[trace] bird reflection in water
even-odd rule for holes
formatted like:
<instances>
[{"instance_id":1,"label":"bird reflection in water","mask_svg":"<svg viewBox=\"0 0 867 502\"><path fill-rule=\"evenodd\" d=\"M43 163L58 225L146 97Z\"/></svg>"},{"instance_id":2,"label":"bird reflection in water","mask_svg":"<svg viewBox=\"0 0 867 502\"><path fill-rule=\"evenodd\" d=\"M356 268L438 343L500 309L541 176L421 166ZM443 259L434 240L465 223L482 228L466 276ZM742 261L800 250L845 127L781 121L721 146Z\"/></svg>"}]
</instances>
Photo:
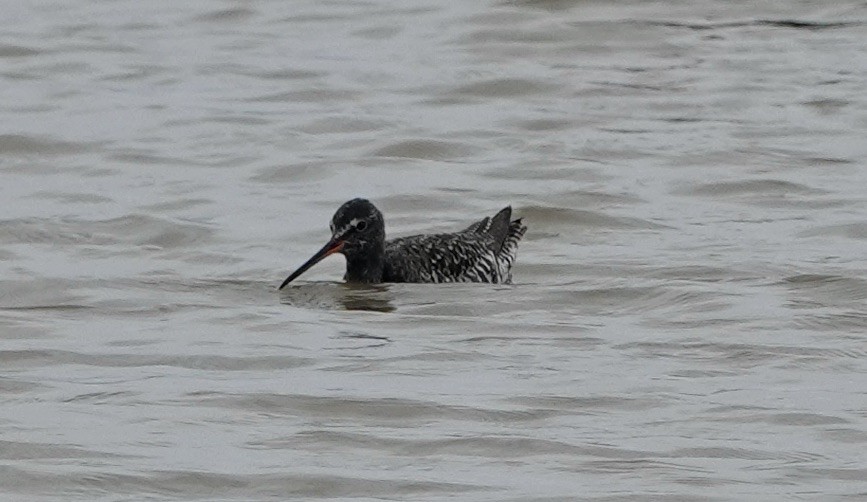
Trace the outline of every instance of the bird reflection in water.
<instances>
[{"instance_id":1,"label":"bird reflection in water","mask_svg":"<svg viewBox=\"0 0 867 502\"><path fill-rule=\"evenodd\" d=\"M386 312L391 312L396 309L393 305L394 295L390 292L388 284L367 284L324 282L313 282L281 290L280 298L282 303L300 307L334 310Z\"/></svg>"}]
</instances>

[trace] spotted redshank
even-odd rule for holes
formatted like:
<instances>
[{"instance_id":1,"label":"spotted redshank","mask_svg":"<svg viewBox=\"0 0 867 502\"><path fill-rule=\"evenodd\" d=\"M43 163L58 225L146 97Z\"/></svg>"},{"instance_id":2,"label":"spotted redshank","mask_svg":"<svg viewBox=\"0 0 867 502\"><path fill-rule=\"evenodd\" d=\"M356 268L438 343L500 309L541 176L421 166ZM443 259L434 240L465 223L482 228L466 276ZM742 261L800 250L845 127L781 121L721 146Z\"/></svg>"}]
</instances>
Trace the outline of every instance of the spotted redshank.
<instances>
[{"instance_id":1,"label":"spotted redshank","mask_svg":"<svg viewBox=\"0 0 867 502\"><path fill-rule=\"evenodd\" d=\"M332 237L321 249L282 282L281 289L324 258L335 253L342 253L346 259L346 272L344 278L347 282L368 283L395 282L422 283L473 282L492 283L510 283L512 278L511 269L516 257L518 244L527 229L521 219L511 220L511 207L506 207L492 217L485 217L460 232L409 236L386 241L384 220L380 211L366 199L357 198L344 203L334 214L330 225Z\"/></svg>"}]
</instances>

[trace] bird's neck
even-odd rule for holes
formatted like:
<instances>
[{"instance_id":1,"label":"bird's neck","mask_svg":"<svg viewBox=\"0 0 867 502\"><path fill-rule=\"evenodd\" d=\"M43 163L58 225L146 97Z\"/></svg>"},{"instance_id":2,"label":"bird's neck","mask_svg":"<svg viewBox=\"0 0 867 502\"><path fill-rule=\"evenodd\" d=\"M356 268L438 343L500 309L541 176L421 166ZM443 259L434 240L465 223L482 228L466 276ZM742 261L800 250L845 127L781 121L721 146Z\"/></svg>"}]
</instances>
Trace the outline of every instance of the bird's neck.
<instances>
[{"instance_id":1,"label":"bird's neck","mask_svg":"<svg viewBox=\"0 0 867 502\"><path fill-rule=\"evenodd\" d=\"M382 282L384 266L384 244L367 250L364 254L350 255L346 256L346 273L343 279L348 282L367 283L377 283Z\"/></svg>"}]
</instances>

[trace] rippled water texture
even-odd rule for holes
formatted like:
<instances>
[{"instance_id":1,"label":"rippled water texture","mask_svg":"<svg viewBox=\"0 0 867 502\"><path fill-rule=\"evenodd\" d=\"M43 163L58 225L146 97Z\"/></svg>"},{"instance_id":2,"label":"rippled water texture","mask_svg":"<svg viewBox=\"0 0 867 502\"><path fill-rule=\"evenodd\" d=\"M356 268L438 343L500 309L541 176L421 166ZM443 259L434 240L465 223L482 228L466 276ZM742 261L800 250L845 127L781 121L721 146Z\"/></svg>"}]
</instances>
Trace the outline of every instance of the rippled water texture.
<instances>
[{"instance_id":1,"label":"rippled water texture","mask_svg":"<svg viewBox=\"0 0 867 502\"><path fill-rule=\"evenodd\" d=\"M565 1L79 1L5 2L0 22L0 500L269 500L653 501L867 500L867 23L865 2ZM280 295L275 286L326 241L332 211L353 196L368 196L383 210L390 236L456 230L509 204L530 227L519 251L514 285L391 285L363 288L341 285L342 258L331 256Z\"/></svg>"}]
</instances>

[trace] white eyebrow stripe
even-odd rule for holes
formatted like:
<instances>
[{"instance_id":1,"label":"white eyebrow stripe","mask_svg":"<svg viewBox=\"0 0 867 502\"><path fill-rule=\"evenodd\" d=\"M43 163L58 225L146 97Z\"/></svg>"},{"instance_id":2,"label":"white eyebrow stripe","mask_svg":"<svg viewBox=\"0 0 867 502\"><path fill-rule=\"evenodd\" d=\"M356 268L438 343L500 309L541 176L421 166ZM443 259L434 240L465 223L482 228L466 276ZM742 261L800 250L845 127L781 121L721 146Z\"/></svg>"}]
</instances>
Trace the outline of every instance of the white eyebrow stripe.
<instances>
[{"instance_id":1,"label":"white eyebrow stripe","mask_svg":"<svg viewBox=\"0 0 867 502\"><path fill-rule=\"evenodd\" d=\"M346 226L342 227L339 231L335 232L331 232L334 234L332 235L340 236L344 235L349 230L354 228L360 220L359 218L353 218Z\"/></svg>"}]
</instances>

